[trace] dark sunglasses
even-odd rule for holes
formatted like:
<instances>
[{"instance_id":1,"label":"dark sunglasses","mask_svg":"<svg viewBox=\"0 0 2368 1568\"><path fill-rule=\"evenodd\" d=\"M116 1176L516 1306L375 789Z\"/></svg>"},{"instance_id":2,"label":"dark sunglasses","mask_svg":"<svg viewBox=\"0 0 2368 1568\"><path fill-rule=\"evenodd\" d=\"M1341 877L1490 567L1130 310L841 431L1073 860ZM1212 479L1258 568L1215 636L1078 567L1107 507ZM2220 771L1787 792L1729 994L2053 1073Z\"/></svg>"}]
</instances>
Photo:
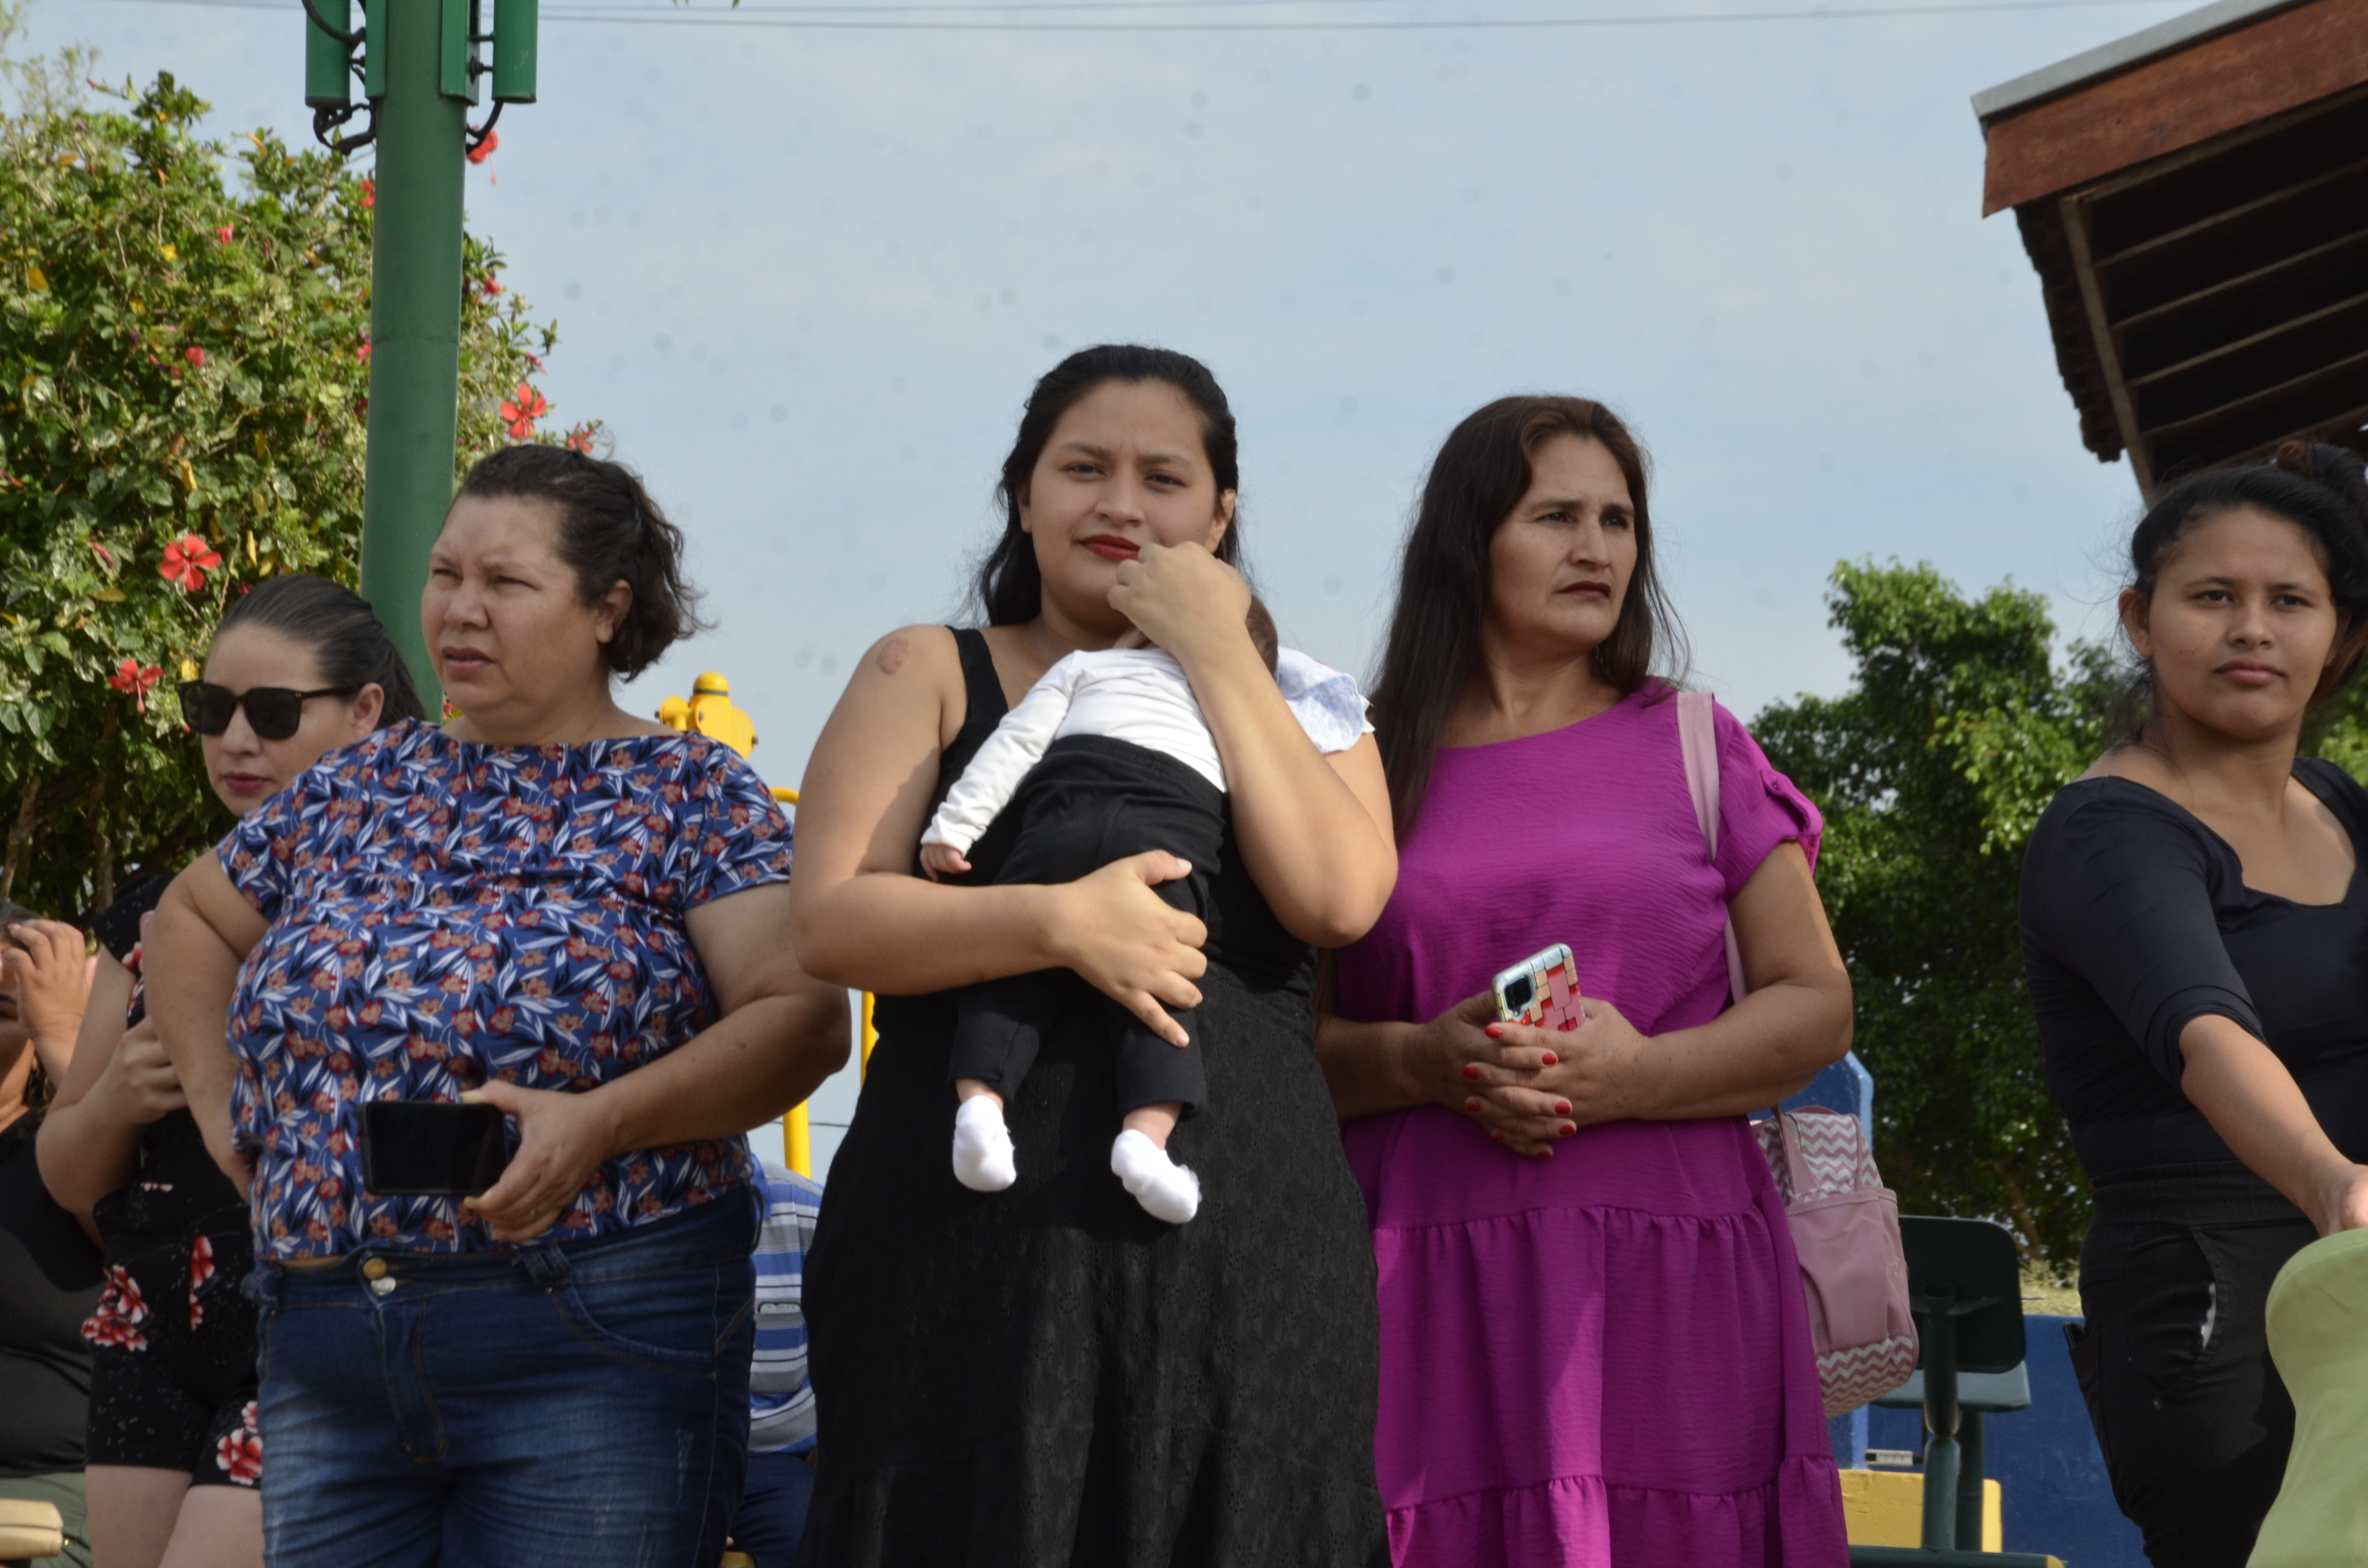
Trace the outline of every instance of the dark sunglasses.
<instances>
[{"instance_id":1,"label":"dark sunglasses","mask_svg":"<svg viewBox=\"0 0 2368 1568\"><path fill-rule=\"evenodd\" d=\"M301 725L304 702L318 697L351 697L360 688L351 687L301 691L275 687L257 687L240 694L203 679L181 682L178 689L185 723L199 735L210 737L223 735L236 711L243 705L251 727L259 739L278 742L292 737Z\"/></svg>"}]
</instances>

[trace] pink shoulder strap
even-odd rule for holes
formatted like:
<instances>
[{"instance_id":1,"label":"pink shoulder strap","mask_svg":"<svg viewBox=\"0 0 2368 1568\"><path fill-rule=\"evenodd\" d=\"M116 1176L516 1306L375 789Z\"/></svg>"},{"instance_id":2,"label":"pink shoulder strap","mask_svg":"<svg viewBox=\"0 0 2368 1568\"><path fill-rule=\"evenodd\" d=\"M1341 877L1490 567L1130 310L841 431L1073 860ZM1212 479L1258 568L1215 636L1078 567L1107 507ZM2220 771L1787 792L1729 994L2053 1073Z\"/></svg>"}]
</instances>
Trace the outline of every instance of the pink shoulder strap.
<instances>
[{"instance_id":1,"label":"pink shoulder strap","mask_svg":"<svg viewBox=\"0 0 2368 1568\"><path fill-rule=\"evenodd\" d=\"M1682 754L1689 792L1706 846L1705 862L1715 860L1720 815L1720 778L1714 718L1714 694L1682 691L1675 697ZM1731 916L1725 922L1724 937L1732 1000L1739 1000L1748 992Z\"/></svg>"}]
</instances>

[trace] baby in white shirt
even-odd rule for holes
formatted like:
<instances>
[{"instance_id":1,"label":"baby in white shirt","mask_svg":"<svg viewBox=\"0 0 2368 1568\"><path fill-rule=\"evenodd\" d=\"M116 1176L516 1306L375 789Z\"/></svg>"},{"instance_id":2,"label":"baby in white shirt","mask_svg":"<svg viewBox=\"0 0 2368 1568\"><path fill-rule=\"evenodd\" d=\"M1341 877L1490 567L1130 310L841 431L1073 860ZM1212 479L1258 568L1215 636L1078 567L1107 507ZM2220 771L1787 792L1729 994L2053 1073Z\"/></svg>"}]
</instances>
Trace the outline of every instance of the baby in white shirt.
<instances>
[{"instance_id":1,"label":"baby in white shirt","mask_svg":"<svg viewBox=\"0 0 2368 1568\"><path fill-rule=\"evenodd\" d=\"M1188 862L1191 874L1154 889L1172 904L1207 919L1228 820L1222 759L1180 663L1161 649L1147 648L1076 652L1056 663L1004 717L945 798L922 839L921 865L933 877L969 873L968 853L1008 805L1016 814L1016 835L991 876L997 884L1067 883L1131 854L1161 848ZM1032 1065L1050 1015L1087 1004L1104 1010L1114 1036L1113 1064L1122 1128L1112 1147L1112 1171L1148 1213L1179 1225L1196 1214L1201 1190L1196 1173L1168 1156L1168 1139L1179 1120L1205 1108L1207 1088L1199 1036L1189 1010L1171 1010L1192 1041L1178 1048L1099 992L1085 998L1070 971L1056 969L966 987L959 999L950 1070L959 1097L951 1160L957 1180L978 1191L1001 1190L1017 1181L1016 1155L1002 1111ZM1278 649L1271 618L1253 600L1249 630L1305 729L1326 750L1344 749L1369 728L1350 680L1296 651Z\"/></svg>"}]
</instances>

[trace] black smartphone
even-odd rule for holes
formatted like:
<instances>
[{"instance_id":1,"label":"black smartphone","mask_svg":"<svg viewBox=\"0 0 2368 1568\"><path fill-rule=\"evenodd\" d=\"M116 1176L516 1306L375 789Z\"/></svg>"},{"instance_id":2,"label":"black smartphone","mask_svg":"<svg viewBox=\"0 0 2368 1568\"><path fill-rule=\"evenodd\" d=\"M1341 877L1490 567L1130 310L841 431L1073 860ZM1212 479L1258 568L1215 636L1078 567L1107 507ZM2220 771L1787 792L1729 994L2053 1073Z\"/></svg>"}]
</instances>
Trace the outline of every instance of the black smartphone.
<instances>
[{"instance_id":1,"label":"black smartphone","mask_svg":"<svg viewBox=\"0 0 2368 1568\"><path fill-rule=\"evenodd\" d=\"M501 1177L510 1158L503 1114L493 1106L421 1101L373 1100L360 1106L360 1151L366 1190L377 1195L477 1196L491 1188Z\"/></svg>"}]
</instances>

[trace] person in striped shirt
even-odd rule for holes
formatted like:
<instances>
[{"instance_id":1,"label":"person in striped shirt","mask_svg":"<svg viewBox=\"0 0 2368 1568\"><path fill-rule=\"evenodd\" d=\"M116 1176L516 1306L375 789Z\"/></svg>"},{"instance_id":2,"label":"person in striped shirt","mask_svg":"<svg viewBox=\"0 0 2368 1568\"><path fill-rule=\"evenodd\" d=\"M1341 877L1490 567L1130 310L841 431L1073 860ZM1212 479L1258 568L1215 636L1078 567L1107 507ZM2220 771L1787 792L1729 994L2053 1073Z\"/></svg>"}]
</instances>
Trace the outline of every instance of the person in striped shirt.
<instances>
[{"instance_id":1,"label":"person in striped shirt","mask_svg":"<svg viewBox=\"0 0 2368 1568\"><path fill-rule=\"evenodd\" d=\"M756 1273L754 1346L751 1381L751 1424L748 1471L742 1500L731 1529L732 1549L752 1557L757 1568L793 1568L814 1482L816 1407L808 1377L807 1332L801 1305L804 1252L812 1237L823 1190L819 1183L769 1163L761 1163L756 1184L765 1214L753 1260Z\"/></svg>"}]
</instances>

